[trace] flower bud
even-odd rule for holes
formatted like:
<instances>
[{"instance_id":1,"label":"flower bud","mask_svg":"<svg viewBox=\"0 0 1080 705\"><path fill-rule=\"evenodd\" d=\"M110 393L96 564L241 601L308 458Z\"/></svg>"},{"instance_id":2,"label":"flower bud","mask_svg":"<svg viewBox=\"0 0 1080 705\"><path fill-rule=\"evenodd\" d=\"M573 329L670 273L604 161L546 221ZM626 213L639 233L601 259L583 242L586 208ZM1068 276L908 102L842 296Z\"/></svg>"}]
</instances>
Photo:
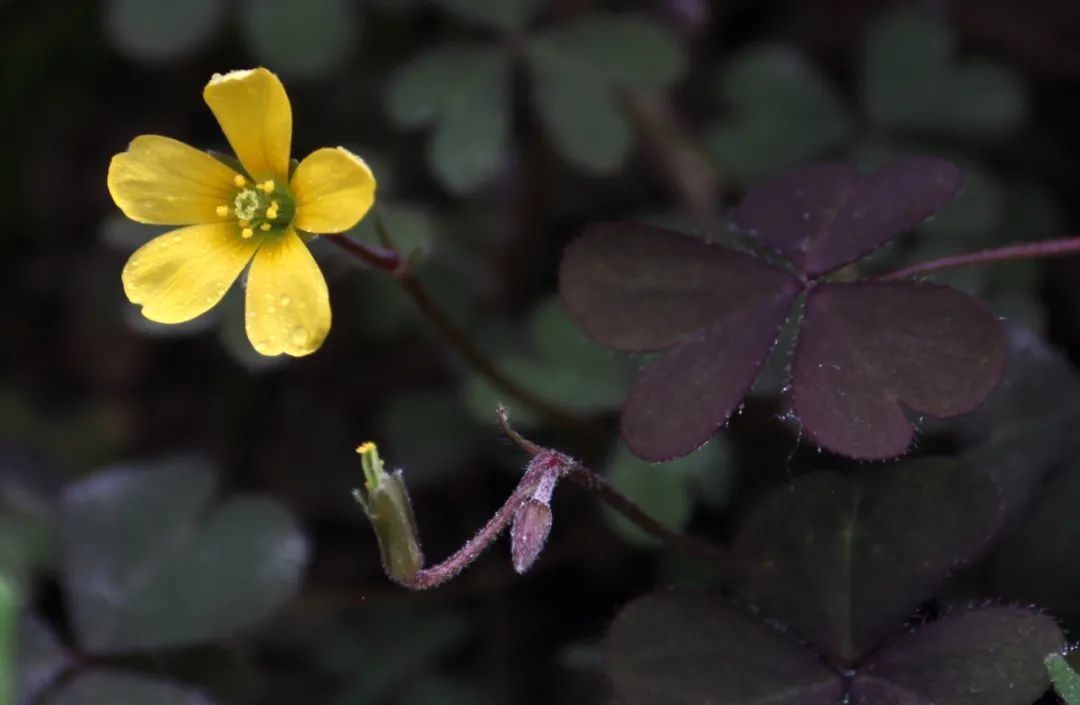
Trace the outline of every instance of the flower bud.
<instances>
[{"instance_id":1,"label":"flower bud","mask_svg":"<svg viewBox=\"0 0 1080 705\"><path fill-rule=\"evenodd\" d=\"M416 573L422 569L424 562L414 515L401 470L387 473L374 443L366 442L356 449L361 456L364 478L364 488L354 490L354 496L363 508L372 525L377 536L384 568L389 577L395 581L407 585Z\"/></svg>"},{"instance_id":2,"label":"flower bud","mask_svg":"<svg viewBox=\"0 0 1080 705\"><path fill-rule=\"evenodd\" d=\"M546 502L534 497L527 500L521 505L515 514L511 529L511 551L514 568L520 574L526 572L536 560L543 549L549 534L553 521L552 511Z\"/></svg>"}]
</instances>

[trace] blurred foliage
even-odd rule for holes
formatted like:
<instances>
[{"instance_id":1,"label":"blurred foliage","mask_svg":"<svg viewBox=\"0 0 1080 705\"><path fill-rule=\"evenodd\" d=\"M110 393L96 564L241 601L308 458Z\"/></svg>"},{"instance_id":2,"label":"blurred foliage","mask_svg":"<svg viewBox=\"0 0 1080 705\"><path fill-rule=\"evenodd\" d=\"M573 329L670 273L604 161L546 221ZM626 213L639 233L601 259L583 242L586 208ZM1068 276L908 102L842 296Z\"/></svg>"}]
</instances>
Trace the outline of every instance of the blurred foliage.
<instances>
[{"instance_id":1,"label":"blurred foliage","mask_svg":"<svg viewBox=\"0 0 1080 705\"><path fill-rule=\"evenodd\" d=\"M626 703L671 702L696 687L719 704L738 694L831 701L839 686L817 651L834 651L825 635L885 622L894 638L857 666L937 703L1033 703L1047 683L1043 657L1064 651L1057 625L1024 607L959 608L991 601L1038 603L1073 635L1080 624L1075 423L1080 419L1080 277L1075 262L1017 263L944 272L932 278L985 300L1010 324L1006 381L976 413L958 420L918 420L915 472L847 462L814 449L778 402L795 340L783 333L756 388L722 435L679 461L654 465L635 459L617 439L615 413L645 356L631 360L590 343L554 297L559 254L576 234L595 221L662 213L665 226L744 249L729 210L748 187L821 158L877 168L901 156L935 154L963 166L965 190L935 217L838 276L868 276L934 257L1076 232L1079 8L1064 0L828 3L673 0L95 0L73 3L2 0L0 96L9 163L0 176L6 267L0 286L4 362L0 407L0 582L18 597L19 620L0 607L0 691L14 666L20 705L184 704L603 703L612 701L600 642L617 692ZM313 243L334 298L334 332L316 357L282 362L253 354L243 335L240 285L215 312L179 327L154 326L124 301L118 278L125 256L159 230L120 219L103 186L107 161L138 133L166 134L212 150L226 147L197 95L211 74L262 63L281 74L294 98L298 145L343 144L368 159L379 179L378 214L440 304L516 380L589 419L591 435L568 434L493 389L444 346L392 279L359 269L335 248ZM567 484L555 497L552 542L527 577L515 577L502 545L451 584L429 595L406 594L385 581L371 532L348 493L361 480L353 446L379 440L392 467L404 467L429 556L437 560L457 549L505 498L526 459L493 428L493 406L501 400L529 434L579 457L667 524L737 548L744 560L774 555L782 581L689 559L656 544ZM714 223L706 228L679 185L702 176L675 148L683 143L715 171ZM971 472L989 477L1002 503L994 538L972 548L957 525L977 519L984 486ZM718 589L729 599L685 595L634 597L671 584ZM829 477L817 514L795 520L821 477ZM945 504L943 482L963 475L970 492ZM633 107L658 103L672 112L653 126ZM378 246L371 217L348 234ZM1049 665L1058 684L1075 678L1060 657ZM977 563L941 585L960 558ZM848 678L852 703L873 701ZM875 546L893 559L878 575ZM851 496L875 499L848 512ZM16 633L17 659L4 653Z\"/></svg>"}]
</instances>

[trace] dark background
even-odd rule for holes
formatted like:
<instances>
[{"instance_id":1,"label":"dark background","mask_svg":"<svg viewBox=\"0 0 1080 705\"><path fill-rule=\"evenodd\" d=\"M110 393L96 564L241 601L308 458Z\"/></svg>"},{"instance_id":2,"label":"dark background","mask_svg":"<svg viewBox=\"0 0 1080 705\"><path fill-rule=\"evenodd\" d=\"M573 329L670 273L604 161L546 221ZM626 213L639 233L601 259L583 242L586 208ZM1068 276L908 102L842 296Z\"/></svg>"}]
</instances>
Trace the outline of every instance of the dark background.
<instances>
[{"instance_id":1,"label":"dark background","mask_svg":"<svg viewBox=\"0 0 1080 705\"><path fill-rule=\"evenodd\" d=\"M948 220L887 250L871 265L883 267L953 252L1075 232L1080 213L1080 6L1072 0L993 0L921 3L761 1L543 2L531 27L558 27L597 7L646 15L676 33L688 67L671 90L646 91L675 121L635 130L634 147L622 165L592 174L554 147L536 111L525 70L515 69L510 138L492 179L466 193L447 187L426 162L427 130L400 128L385 109L394 70L438 42L515 42L431 2L200 2L168 19L169 3L149 2L136 13L123 2L0 0L0 122L5 166L0 170L2 385L0 389L0 476L8 495L49 497L64 485L117 462L153 466L161 457L196 456L218 468L223 496L255 492L272 496L295 512L311 545L310 561L297 597L253 628L213 644L125 657L122 665L198 686L224 703L323 703L439 702L600 703L608 697L596 643L622 602L659 584L708 584L709 572L610 523L592 499L570 486L557 493L552 543L529 575L514 575L503 542L448 587L414 596L388 582L382 573L373 535L349 491L361 481L355 445L375 439L389 464L405 468L429 559L446 556L483 523L511 489L527 458L499 436L491 409L498 399L411 309L394 282L325 248L315 248L330 285L335 327L320 352L301 360L259 358L243 339L237 292L206 318L171 329L148 324L124 299L119 276L125 259L149 234L122 220L104 188L108 159L139 133L164 134L210 150L226 147L200 92L212 73L264 64L282 76L294 107L294 157L325 145L345 144L370 161L379 180L378 201L401 239L424 247L420 278L471 335L522 381L586 415L597 432L584 439L526 419L526 431L609 472L665 520L722 542L762 489L813 467L846 465L799 444L767 382L722 438L669 473L631 462L617 444L615 418L626 371L635 365L584 344L553 303L559 252L587 224L618 217L655 216L698 232L685 193L698 185L721 222L747 182L707 145L745 109L717 88L737 57L764 44L776 45L823 78L847 114L850 127L806 158L850 158L873 164L882 153L913 150L956 156L976 178L976 192ZM864 97L867 37L897 6L920 10L955 38L955 51L943 73L966 61L994 62L1015 80L1018 117L984 130L954 125L899 128L869 113ZM989 298L998 312L1068 360L1080 360L1077 263L1064 261L954 274L944 280ZM28 592L29 606L70 637L56 565L45 559ZM963 596L1039 598L1039 592L974 578ZM706 145L694 161L671 168L672 145ZM920 452L953 444L948 426L927 435ZM1080 531L1074 515L1055 525L1061 542ZM1077 566L1061 565L1058 579L1080 578ZM342 21L312 21L313 7ZM1066 617L1074 605L1045 605ZM280 14L261 20L256 4ZM366 223L353 235L374 241Z\"/></svg>"}]
</instances>

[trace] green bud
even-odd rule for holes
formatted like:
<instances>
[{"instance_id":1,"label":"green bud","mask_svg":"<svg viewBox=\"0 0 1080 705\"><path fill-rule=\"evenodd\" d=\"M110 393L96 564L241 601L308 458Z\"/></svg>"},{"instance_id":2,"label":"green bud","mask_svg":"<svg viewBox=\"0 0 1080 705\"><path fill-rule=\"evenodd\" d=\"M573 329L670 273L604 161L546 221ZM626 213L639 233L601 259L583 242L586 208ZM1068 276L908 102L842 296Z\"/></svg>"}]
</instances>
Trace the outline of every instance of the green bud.
<instances>
[{"instance_id":1,"label":"green bud","mask_svg":"<svg viewBox=\"0 0 1080 705\"><path fill-rule=\"evenodd\" d=\"M378 540L384 569L391 579L404 585L409 585L416 574L422 569L424 562L414 515L401 470L387 473L374 443L368 442L356 448L361 457L364 479L364 488L354 490L354 496L361 505L372 524Z\"/></svg>"}]
</instances>

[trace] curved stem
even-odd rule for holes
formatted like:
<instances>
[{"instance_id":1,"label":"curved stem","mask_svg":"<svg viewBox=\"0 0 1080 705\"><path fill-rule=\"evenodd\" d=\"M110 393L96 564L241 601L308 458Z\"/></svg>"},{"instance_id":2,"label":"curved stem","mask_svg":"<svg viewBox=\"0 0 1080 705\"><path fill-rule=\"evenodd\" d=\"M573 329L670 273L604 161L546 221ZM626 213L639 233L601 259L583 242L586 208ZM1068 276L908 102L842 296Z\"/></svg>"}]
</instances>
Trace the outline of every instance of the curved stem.
<instances>
[{"instance_id":1,"label":"curved stem","mask_svg":"<svg viewBox=\"0 0 1080 705\"><path fill-rule=\"evenodd\" d=\"M728 561L728 553L723 547L683 532L671 529L657 521L622 493L605 478L581 465L575 465L566 476L569 480L593 493L602 501L606 503L640 528L674 547L694 556L722 565Z\"/></svg>"},{"instance_id":2,"label":"curved stem","mask_svg":"<svg viewBox=\"0 0 1080 705\"><path fill-rule=\"evenodd\" d=\"M894 281L943 270L966 266L1049 257L1070 254L1080 254L1080 236L1071 236L1065 238L1013 245L994 249L961 254L923 262L877 277L877 281Z\"/></svg>"},{"instance_id":3,"label":"curved stem","mask_svg":"<svg viewBox=\"0 0 1080 705\"><path fill-rule=\"evenodd\" d=\"M506 375L450 318L417 278L408 260L391 248L384 249L371 247L341 235L335 235L325 239L365 265L384 271L398 281L421 314L431 322L449 344L483 377L502 392L526 405L552 422L579 435L588 435L592 429L585 421L570 411L543 398ZM381 224L377 224L381 236L386 234Z\"/></svg>"}]
</instances>

